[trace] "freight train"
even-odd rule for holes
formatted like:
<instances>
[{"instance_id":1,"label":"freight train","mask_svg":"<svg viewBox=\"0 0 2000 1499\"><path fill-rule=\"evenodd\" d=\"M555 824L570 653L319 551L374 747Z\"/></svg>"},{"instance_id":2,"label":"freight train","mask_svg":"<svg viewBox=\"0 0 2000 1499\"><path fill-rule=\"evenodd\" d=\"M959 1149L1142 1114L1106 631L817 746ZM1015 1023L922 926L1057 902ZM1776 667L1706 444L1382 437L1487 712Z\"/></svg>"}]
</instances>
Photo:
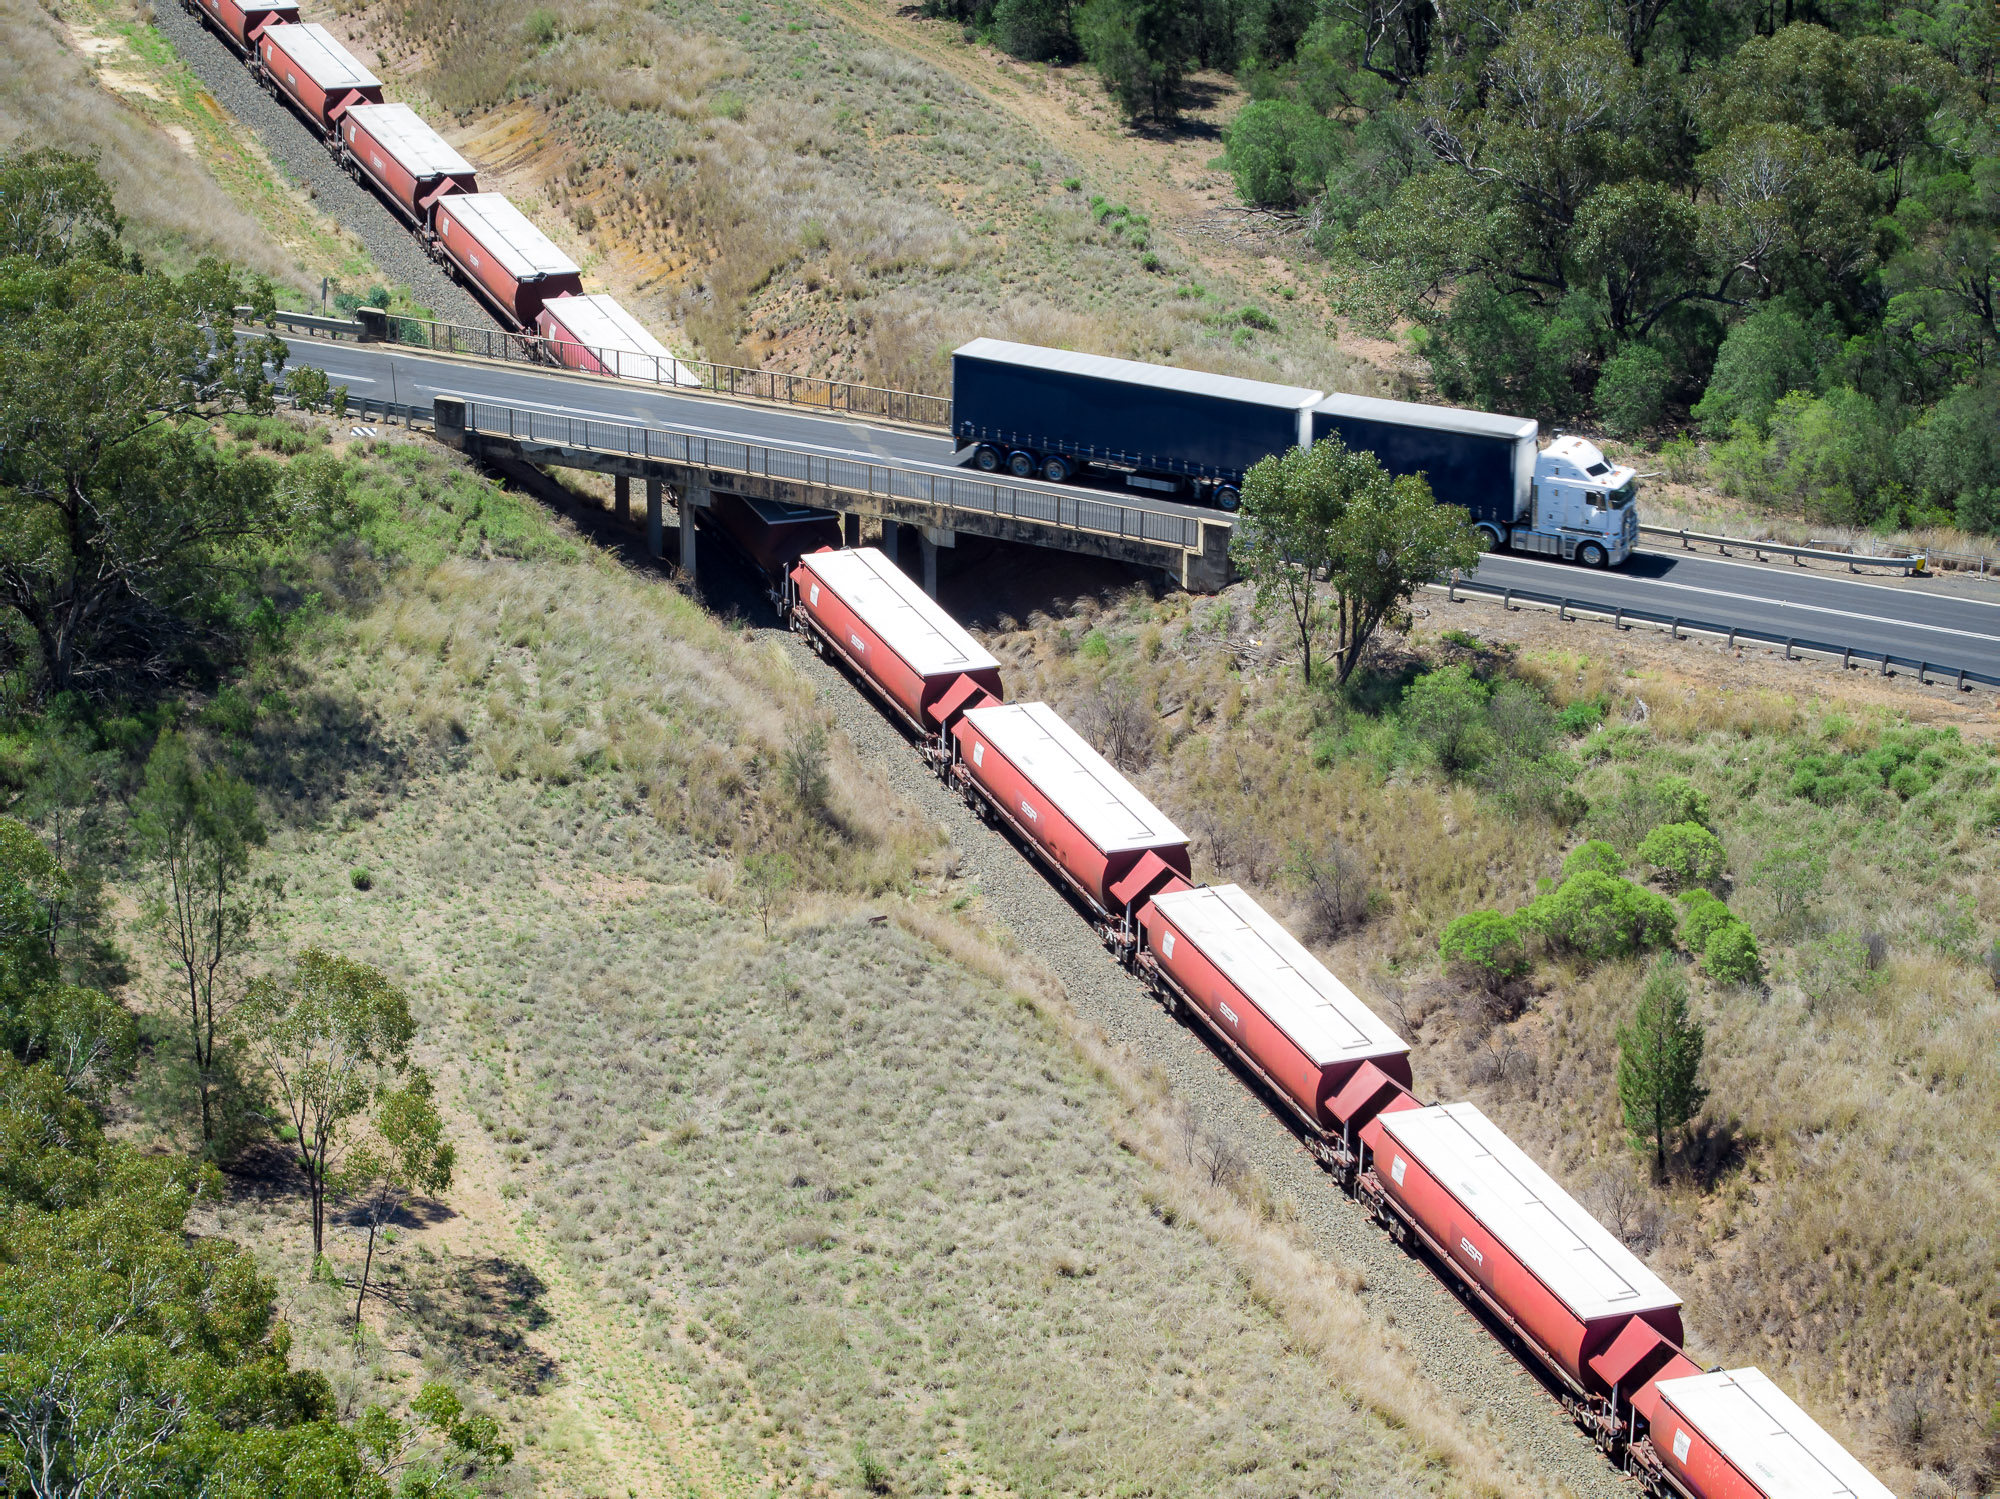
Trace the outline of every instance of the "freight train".
<instances>
[{"instance_id":1,"label":"freight train","mask_svg":"<svg viewBox=\"0 0 2000 1499\"><path fill-rule=\"evenodd\" d=\"M1349 447L1373 452L1392 475L1424 473L1439 503L1463 507L1489 546L1562 557L1595 567L1624 564L1638 539L1637 472L1609 462L1593 443L1561 435L1543 450L1535 420L1346 395L980 337L953 352L953 430L979 469L1062 483L1090 469L1133 488L1235 510L1246 473L1263 458L1336 435Z\"/></svg>"},{"instance_id":2,"label":"freight train","mask_svg":"<svg viewBox=\"0 0 2000 1499\"><path fill-rule=\"evenodd\" d=\"M426 251L512 331L544 334L550 361L583 370L683 384L700 383L609 296L584 297L580 269L502 194L480 191L476 169L407 105L384 102L381 82L322 25L302 23L294 0L182 0L183 8L198 17L246 63L262 87L293 110L351 176L375 192L408 227Z\"/></svg>"},{"instance_id":3,"label":"freight train","mask_svg":"<svg viewBox=\"0 0 2000 1499\"><path fill-rule=\"evenodd\" d=\"M1471 1103L1425 1104L1414 1091L1408 1045L1241 888L1193 883L1186 835L1044 703L1006 703L997 660L878 550L831 549L804 554L782 576L780 600L790 626L885 706L940 776L982 820L1005 829L1086 911L1108 949L1170 1010L1201 1028L1267 1096L1319 1162L1398 1244L1423 1257L1521 1348L1583 1431L1656 1499L1890 1499L1890 1491L1757 1369L1704 1369L1683 1350L1682 1299Z\"/></svg>"}]
</instances>

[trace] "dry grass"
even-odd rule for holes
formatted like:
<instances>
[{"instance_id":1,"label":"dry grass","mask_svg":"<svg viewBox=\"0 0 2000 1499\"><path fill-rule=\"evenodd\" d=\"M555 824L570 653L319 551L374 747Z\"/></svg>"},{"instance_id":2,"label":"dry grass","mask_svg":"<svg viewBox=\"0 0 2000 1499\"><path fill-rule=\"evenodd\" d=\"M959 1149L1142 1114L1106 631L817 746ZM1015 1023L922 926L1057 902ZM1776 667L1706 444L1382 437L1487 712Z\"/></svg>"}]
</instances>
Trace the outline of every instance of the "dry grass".
<instances>
[{"instance_id":1,"label":"dry grass","mask_svg":"<svg viewBox=\"0 0 2000 1499\"><path fill-rule=\"evenodd\" d=\"M284 885L282 946L319 940L384 966L411 990L464 1147L450 1205L420 1205L378 1255L383 1295L358 1346L339 1330L348 1302L337 1287L305 1283L304 1230L288 1176L246 1181L213 1226L254 1242L284 1286L300 1357L326 1369L349 1410L443 1376L500 1417L522 1454L505 1485L548 1492L1273 1495L1341 1488L1395 1496L1515 1492L1358 1306L1353 1282L1296 1247L1283 1205L1252 1179L1216 1187L1181 1155L1165 1093L1080 1031L1052 982L951 914L966 892L924 826L835 740L827 808L809 814L772 781L772 753L814 709L784 656L619 567L441 456L376 443L345 451L365 480L359 537L320 564L316 584L341 605L312 643L283 722L266 722L240 753L275 788L334 781L318 798L287 792L266 865ZM737 857L757 845L788 848L806 869L766 936ZM356 1269L359 1232L337 1221L329 1251L340 1275Z\"/></svg>"},{"instance_id":2,"label":"dry grass","mask_svg":"<svg viewBox=\"0 0 2000 1499\"><path fill-rule=\"evenodd\" d=\"M1887 790L1825 810L1789 789L1800 756L1865 751L1898 725L1892 713L1626 668L1584 651L1546 651L1512 666L1558 702L1605 701L1609 726L1575 745L1592 814L1576 831L1501 816L1479 793L1337 748L1368 739L1326 735L1327 709L1299 689L1281 645L1248 618L1240 589L1213 601L1130 593L991 635L1014 696L1044 695L1087 723L1106 696L1134 698L1160 731L1135 776L1194 836L1199 874L1243 881L1303 931L1306 914L1282 867L1294 843L1337 837L1361 856L1382 906L1327 956L1417 1046L1419 1087L1430 1096L1475 1098L1660 1268L1690 1303L1690 1332L1704 1360L1763 1365L1894 1480L1975 1493L2000 1359L2000 1290L1990 1234L2000 1208L2000 999L1979 960L2000 920L2000 853L1994 835L2000 767L1989 749L1950 742L1908 800ZM1581 835L1609 836L1630 858L1644 827L1624 825L1621 790L1669 772L1688 777L1710 797L1733 875L1730 903L1755 927L1773 974L1749 990L1696 982L1709 1030L1710 1104L1663 1190L1651 1187L1625 1141L1612 1082L1616 1032L1638 989L1637 968L1544 965L1528 1013L1508 1023L1438 974L1434 945L1443 922L1468 908L1518 905ZM1751 872L1770 848L1801 843L1827 854L1825 886L1800 915L1781 916ZM1878 943L1881 971L1854 974L1812 1009L1803 988L1831 939Z\"/></svg>"},{"instance_id":3,"label":"dry grass","mask_svg":"<svg viewBox=\"0 0 2000 1499\"><path fill-rule=\"evenodd\" d=\"M1229 273L1206 271L1174 226L1103 217L1088 200L1116 185L1062 186L1082 171L1048 138L939 67L801 6L693 4L667 17L627 0L590 0L545 24L528 1L425 0L416 6L344 5L354 26L392 67L411 66L430 100L475 127L478 119L525 102L536 114L530 183L629 284L617 288L650 318L680 326L705 355L926 389L943 389L949 348L976 334L995 334L1338 388L1380 389L1377 373L1336 349L1317 315L1254 294Z\"/></svg>"}]
</instances>

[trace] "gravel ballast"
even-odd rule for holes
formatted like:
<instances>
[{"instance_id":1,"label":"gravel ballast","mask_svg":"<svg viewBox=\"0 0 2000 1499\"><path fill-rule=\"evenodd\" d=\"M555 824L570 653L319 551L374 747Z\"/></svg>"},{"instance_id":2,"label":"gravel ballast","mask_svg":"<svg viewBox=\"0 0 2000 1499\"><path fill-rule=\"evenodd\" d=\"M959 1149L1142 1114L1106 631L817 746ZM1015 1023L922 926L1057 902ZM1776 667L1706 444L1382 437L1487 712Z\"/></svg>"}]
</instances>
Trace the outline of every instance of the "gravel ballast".
<instances>
[{"instance_id":1,"label":"gravel ballast","mask_svg":"<svg viewBox=\"0 0 2000 1499\"><path fill-rule=\"evenodd\" d=\"M200 20L171 0L153 0L155 24L202 83L234 118L255 131L268 156L294 181L310 189L316 206L337 224L354 233L387 280L408 285L419 303L430 307L445 321L484 327L495 321L422 250L402 220L366 189L352 180L299 118L260 88L243 61Z\"/></svg>"},{"instance_id":2,"label":"gravel ballast","mask_svg":"<svg viewBox=\"0 0 2000 1499\"><path fill-rule=\"evenodd\" d=\"M1276 1192L1292 1194L1311 1248L1325 1260L1361 1271L1368 1314L1399 1329L1442 1400L1492 1429L1504 1448L1539 1470L1535 1476L1551 1491L1565 1490L1584 1499L1629 1495L1629 1488L1562 1411L1552 1396L1427 1267L1397 1248L1315 1163L1265 1103L1191 1031L1170 1017L1104 949L1083 917L1003 834L986 826L926 768L914 749L860 688L794 636L789 636L796 657L862 758L883 768L892 785L946 829L961 861L960 874L978 886L985 907L1060 978L1077 1013L1141 1066L1157 1066L1198 1119L1231 1135Z\"/></svg>"}]
</instances>

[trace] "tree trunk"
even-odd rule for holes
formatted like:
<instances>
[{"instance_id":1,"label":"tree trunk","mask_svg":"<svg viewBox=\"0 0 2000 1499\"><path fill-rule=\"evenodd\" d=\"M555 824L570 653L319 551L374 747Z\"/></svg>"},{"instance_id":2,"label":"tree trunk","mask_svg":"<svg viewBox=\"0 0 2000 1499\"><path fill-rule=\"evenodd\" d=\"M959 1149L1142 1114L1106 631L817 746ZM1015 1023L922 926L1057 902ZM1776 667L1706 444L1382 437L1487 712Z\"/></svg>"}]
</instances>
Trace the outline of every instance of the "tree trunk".
<instances>
[{"instance_id":1,"label":"tree trunk","mask_svg":"<svg viewBox=\"0 0 2000 1499\"><path fill-rule=\"evenodd\" d=\"M367 1250L364 1262L364 1268L357 1297L354 1319L355 1335L359 1338L363 1304L372 1267L372 1256L380 1215L371 1215Z\"/></svg>"}]
</instances>

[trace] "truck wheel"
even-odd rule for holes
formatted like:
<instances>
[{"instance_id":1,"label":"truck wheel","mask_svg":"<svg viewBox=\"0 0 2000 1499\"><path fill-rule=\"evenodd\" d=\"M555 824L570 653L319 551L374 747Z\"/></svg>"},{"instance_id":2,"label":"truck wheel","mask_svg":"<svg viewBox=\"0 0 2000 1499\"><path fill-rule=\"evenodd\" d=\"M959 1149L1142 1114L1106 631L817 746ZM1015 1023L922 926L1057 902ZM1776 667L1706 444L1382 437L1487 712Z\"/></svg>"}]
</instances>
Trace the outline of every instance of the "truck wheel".
<instances>
[{"instance_id":1,"label":"truck wheel","mask_svg":"<svg viewBox=\"0 0 2000 1499\"><path fill-rule=\"evenodd\" d=\"M985 472L997 472L1001 466L1002 456L999 450L990 444L980 444L975 451L972 461L976 468Z\"/></svg>"},{"instance_id":2,"label":"truck wheel","mask_svg":"<svg viewBox=\"0 0 2000 1499\"><path fill-rule=\"evenodd\" d=\"M1064 483L1070 478L1072 470L1068 461L1057 455L1050 455L1043 460L1040 472L1043 479L1051 483Z\"/></svg>"},{"instance_id":3,"label":"truck wheel","mask_svg":"<svg viewBox=\"0 0 2000 1499\"><path fill-rule=\"evenodd\" d=\"M1213 492L1214 502L1219 509L1228 512L1234 512L1240 508L1241 500L1239 491L1234 485L1218 485Z\"/></svg>"},{"instance_id":4,"label":"truck wheel","mask_svg":"<svg viewBox=\"0 0 2000 1499\"><path fill-rule=\"evenodd\" d=\"M1480 524L1475 528L1481 540L1482 548L1487 551L1500 551L1505 549L1506 545L1505 539L1498 527L1488 524Z\"/></svg>"},{"instance_id":5,"label":"truck wheel","mask_svg":"<svg viewBox=\"0 0 2000 1499\"><path fill-rule=\"evenodd\" d=\"M1578 548L1576 555L1578 559L1584 566L1594 569L1603 569L1607 563L1607 553L1601 545L1593 542L1584 544Z\"/></svg>"},{"instance_id":6,"label":"truck wheel","mask_svg":"<svg viewBox=\"0 0 2000 1499\"><path fill-rule=\"evenodd\" d=\"M1015 450L1007 456L1007 469L1015 478L1028 479L1035 476L1037 469L1037 460L1033 454L1024 450Z\"/></svg>"}]
</instances>

